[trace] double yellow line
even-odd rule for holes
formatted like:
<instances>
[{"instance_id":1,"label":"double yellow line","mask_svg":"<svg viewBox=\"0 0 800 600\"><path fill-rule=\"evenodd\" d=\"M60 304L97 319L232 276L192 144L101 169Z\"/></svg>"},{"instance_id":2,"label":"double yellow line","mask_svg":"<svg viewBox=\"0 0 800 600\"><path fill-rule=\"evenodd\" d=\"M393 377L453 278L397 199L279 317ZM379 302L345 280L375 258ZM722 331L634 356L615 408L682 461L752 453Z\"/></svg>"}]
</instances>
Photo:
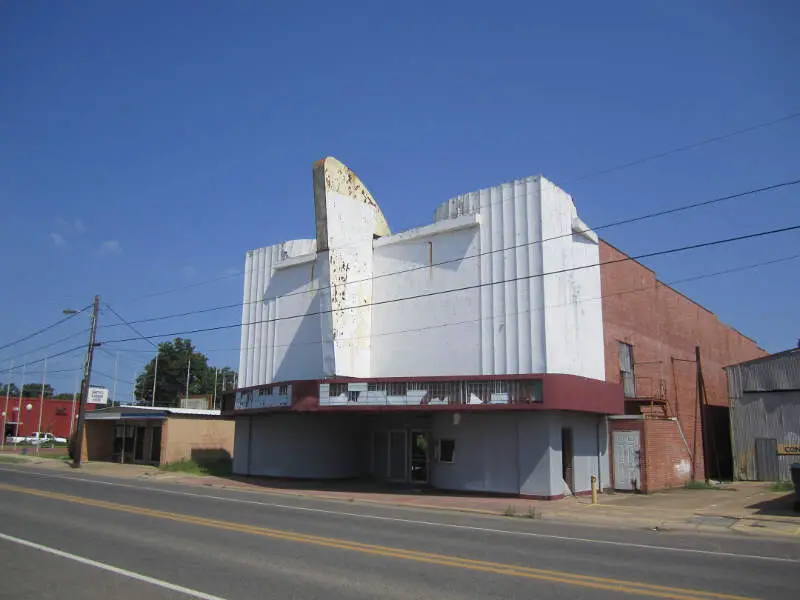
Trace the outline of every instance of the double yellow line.
<instances>
[{"instance_id":1,"label":"double yellow line","mask_svg":"<svg viewBox=\"0 0 800 600\"><path fill-rule=\"evenodd\" d=\"M601 577L580 575L559 571L534 568L403 549L305 534L226 521L114 503L55 492L51 492L7 484L0 484L0 490L36 496L120 512L163 519L218 529L331 548L393 558L538 580L635 595L682 600L694 599L751 600L746 597L688 589L647 584Z\"/></svg>"}]
</instances>

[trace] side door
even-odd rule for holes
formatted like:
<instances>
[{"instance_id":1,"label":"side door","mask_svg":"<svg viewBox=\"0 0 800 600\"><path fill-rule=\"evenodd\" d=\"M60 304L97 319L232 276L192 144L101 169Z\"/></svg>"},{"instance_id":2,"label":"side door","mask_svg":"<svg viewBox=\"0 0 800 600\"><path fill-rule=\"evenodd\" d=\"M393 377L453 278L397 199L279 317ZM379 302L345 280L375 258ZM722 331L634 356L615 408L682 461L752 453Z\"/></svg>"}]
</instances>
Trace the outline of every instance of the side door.
<instances>
[{"instance_id":1,"label":"side door","mask_svg":"<svg viewBox=\"0 0 800 600\"><path fill-rule=\"evenodd\" d=\"M614 431L613 436L614 468L614 489L625 491L633 491L640 489L640 465L639 461L640 449L640 431Z\"/></svg>"}]
</instances>

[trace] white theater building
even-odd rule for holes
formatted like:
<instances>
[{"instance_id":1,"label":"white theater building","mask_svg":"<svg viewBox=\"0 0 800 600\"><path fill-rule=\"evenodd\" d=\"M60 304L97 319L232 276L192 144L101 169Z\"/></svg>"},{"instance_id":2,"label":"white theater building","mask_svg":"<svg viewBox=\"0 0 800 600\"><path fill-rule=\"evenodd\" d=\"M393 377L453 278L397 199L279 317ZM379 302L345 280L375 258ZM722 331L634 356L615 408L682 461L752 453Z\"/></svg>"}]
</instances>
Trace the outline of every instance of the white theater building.
<instances>
[{"instance_id":1,"label":"white theater building","mask_svg":"<svg viewBox=\"0 0 800 600\"><path fill-rule=\"evenodd\" d=\"M610 483L606 415L624 412L621 387L605 381L598 238L579 218L570 195L542 177L530 177L453 198L437 207L432 225L392 234L378 204L354 173L334 158L325 158L313 166L316 236L249 251L246 260L239 380L233 412L236 420L234 472L247 475L301 478L373 478L442 488L551 498L588 491L592 474L605 486Z\"/></svg>"}]
</instances>

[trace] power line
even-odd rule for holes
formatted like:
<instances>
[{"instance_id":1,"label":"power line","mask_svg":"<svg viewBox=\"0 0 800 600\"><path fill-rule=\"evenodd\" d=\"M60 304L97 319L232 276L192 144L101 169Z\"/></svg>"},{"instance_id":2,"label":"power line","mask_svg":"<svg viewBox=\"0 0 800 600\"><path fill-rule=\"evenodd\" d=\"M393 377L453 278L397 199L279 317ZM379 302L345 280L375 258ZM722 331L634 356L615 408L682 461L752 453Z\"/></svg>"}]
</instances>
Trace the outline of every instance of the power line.
<instances>
[{"instance_id":1,"label":"power line","mask_svg":"<svg viewBox=\"0 0 800 600\"><path fill-rule=\"evenodd\" d=\"M111 380L115 380L126 384L135 385L135 383L129 380L124 379L117 377L116 378L103 372L96 369L93 369L93 373L107 378Z\"/></svg>"},{"instance_id":2,"label":"power line","mask_svg":"<svg viewBox=\"0 0 800 600\"><path fill-rule=\"evenodd\" d=\"M738 271L742 271L800 258L800 254L794 255L739 267L671 281L666 283L656 281L655 285L635 288L607 294L538 307L515 312L487 316L410 329L405 329L373 334L366 336L354 336L338 338L336 339L349 341L424 331L432 329L439 329L478 322L491 321L517 315L546 311L552 309L570 306L584 302L599 301L613 297L654 290L661 286L668 286L681 282L709 278ZM304 346L322 344L322 339L302 342L293 342L286 344L277 344L271 347L276 348L295 346ZM262 347L254 345L243 348L218 349L212 350L218 352L228 350L232 351L251 350ZM688 302L694 302L690 298ZM678 290L673 290L679 294Z\"/></svg>"},{"instance_id":3,"label":"power line","mask_svg":"<svg viewBox=\"0 0 800 600\"><path fill-rule=\"evenodd\" d=\"M677 253L692 250L763 237L800 229L800 224L781 228L699 243L658 251L650 252L636 256L620 258L594 264L566 268L548 272L532 274L498 281L486 282L444 290L424 293L406 297L390 299L353 306L345 307L270 319L261 320L248 323L240 323L153 335L144 337L153 338L167 337L216 331L249 325L253 325L331 313L335 311L340 311L363 308L429 297L438 295L503 284L522 280L526 280L590 268L597 268L608 265ZM115 343L131 341L141 338L124 338L109 340L103 343Z\"/></svg>"},{"instance_id":4,"label":"power line","mask_svg":"<svg viewBox=\"0 0 800 600\"><path fill-rule=\"evenodd\" d=\"M65 355L73 352L77 350L82 350L86 347L85 343L84 345L79 345L60 352L43 357L42 358L18 365L16 365L9 370L17 370L21 368L40 363L47 359L47 360Z\"/></svg>"},{"instance_id":5,"label":"power line","mask_svg":"<svg viewBox=\"0 0 800 600\"><path fill-rule=\"evenodd\" d=\"M611 222L594 228L562 234L539 240L530 241L508 247L481 252L469 256L461 257L413 267L338 284L337 287L344 287L388 277L431 268L463 261L500 252L504 252L569 237L577 233L586 233L639 222L712 205L752 195L799 184L800 179L795 179L753 189L742 192L691 203L638 216ZM152 322L229 309L238 308L251 304L258 304L265 299L253 301L248 301L167 315L135 320L126 324ZM281 298L318 292L333 287L327 286L285 294ZM109 328L119 326L113 324L104 327Z\"/></svg>"},{"instance_id":6,"label":"power line","mask_svg":"<svg viewBox=\"0 0 800 600\"><path fill-rule=\"evenodd\" d=\"M87 334L91 330L87 328L80 331L60 339L27 351L13 356L3 358L2 360L5 361L15 360L16 358L29 356L41 350L51 348L61 343Z\"/></svg>"},{"instance_id":7,"label":"power line","mask_svg":"<svg viewBox=\"0 0 800 600\"><path fill-rule=\"evenodd\" d=\"M126 320L107 303L105 305L119 320L136 334L141 339L145 341L154 347L158 351L159 349L157 345L149 339L148 339L129 322Z\"/></svg>"},{"instance_id":8,"label":"power line","mask_svg":"<svg viewBox=\"0 0 800 600\"><path fill-rule=\"evenodd\" d=\"M76 312L70 314L56 322L16 340L0 346L0 350L3 350L39 335L60 325L87 310L91 306L87 306Z\"/></svg>"},{"instance_id":9,"label":"power line","mask_svg":"<svg viewBox=\"0 0 800 600\"><path fill-rule=\"evenodd\" d=\"M607 174L616 171L636 166L671 155L687 151L699 147L734 137L746 133L798 118L800 116L800 112L796 112L779 118L726 133L664 151L611 167L592 172L567 181L579 181Z\"/></svg>"},{"instance_id":10,"label":"power line","mask_svg":"<svg viewBox=\"0 0 800 600\"><path fill-rule=\"evenodd\" d=\"M667 156L710 144L774 125L792 120L800 117L800 112L795 112L778 118L694 142L624 163L564 180L564 185L573 182L582 181L656 160ZM229 274L214 278L178 287L133 298L130 300L141 300L177 292L245 274L244 270ZM504 203L509 200L501 200L487 205ZM548 181L553 188L559 187ZM454 197L462 196L467 194L458 194Z\"/></svg>"}]
</instances>

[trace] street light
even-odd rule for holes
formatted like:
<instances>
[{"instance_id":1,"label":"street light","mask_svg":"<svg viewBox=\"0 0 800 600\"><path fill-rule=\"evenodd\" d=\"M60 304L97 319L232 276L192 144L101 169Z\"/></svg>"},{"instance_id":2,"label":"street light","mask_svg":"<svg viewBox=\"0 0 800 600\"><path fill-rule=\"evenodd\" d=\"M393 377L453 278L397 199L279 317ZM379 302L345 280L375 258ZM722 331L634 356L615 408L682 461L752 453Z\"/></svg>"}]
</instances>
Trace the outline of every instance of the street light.
<instances>
[{"instance_id":1,"label":"street light","mask_svg":"<svg viewBox=\"0 0 800 600\"><path fill-rule=\"evenodd\" d=\"M72 309L63 309L62 312L65 315L72 315L77 314L81 311L79 311Z\"/></svg>"}]
</instances>

